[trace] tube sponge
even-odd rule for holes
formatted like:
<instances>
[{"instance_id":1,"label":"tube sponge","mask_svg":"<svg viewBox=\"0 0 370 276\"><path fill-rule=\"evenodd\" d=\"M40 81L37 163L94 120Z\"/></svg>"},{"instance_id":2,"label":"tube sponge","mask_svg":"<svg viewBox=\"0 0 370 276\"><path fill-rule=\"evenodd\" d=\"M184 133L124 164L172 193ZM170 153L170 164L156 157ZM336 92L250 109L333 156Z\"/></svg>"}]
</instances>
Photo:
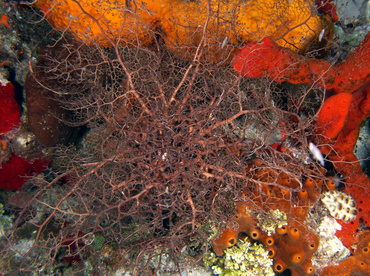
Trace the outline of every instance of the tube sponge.
<instances>
[{"instance_id":1,"label":"tube sponge","mask_svg":"<svg viewBox=\"0 0 370 276\"><path fill-rule=\"evenodd\" d=\"M295 264L299 264L303 261L304 257L302 253L301 252L297 252L293 254L292 253L291 259L290 257L291 262Z\"/></svg>"},{"instance_id":2,"label":"tube sponge","mask_svg":"<svg viewBox=\"0 0 370 276\"><path fill-rule=\"evenodd\" d=\"M285 263L280 260L279 261L275 261L274 264L274 266L273 267L275 272L280 273L284 272L284 271L287 267Z\"/></svg>"},{"instance_id":3,"label":"tube sponge","mask_svg":"<svg viewBox=\"0 0 370 276\"><path fill-rule=\"evenodd\" d=\"M301 235L300 231L298 231L300 230L296 228L293 228L289 229L287 233L289 238L292 240L296 241L300 239Z\"/></svg>"},{"instance_id":4,"label":"tube sponge","mask_svg":"<svg viewBox=\"0 0 370 276\"><path fill-rule=\"evenodd\" d=\"M285 226L283 226L276 229L277 234L282 235L283 235L287 233L287 227Z\"/></svg>"}]
</instances>

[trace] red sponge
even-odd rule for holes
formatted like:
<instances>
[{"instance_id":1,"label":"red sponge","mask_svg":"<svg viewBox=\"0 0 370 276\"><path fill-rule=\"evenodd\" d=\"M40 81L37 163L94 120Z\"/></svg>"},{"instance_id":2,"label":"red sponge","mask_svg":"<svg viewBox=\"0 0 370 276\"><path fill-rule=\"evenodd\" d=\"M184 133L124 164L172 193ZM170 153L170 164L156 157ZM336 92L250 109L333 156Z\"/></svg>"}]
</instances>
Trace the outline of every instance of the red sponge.
<instances>
[{"instance_id":1,"label":"red sponge","mask_svg":"<svg viewBox=\"0 0 370 276\"><path fill-rule=\"evenodd\" d=\"M346 93L340 93L335 95L334 95L329 98L325 100L324 104L318 115L317 125L319 128L318 132L328 138L334 139L344 127L346 123L348 114L352 99L352 94Z\"/></svg>"},{"instance_id":2,"label":"red sponge","mask_svg":"<svg viewBox=\"0 0 370 276\"><path fill-rule=\"evenodd\" d=\"M1 164L0 173L0 189L9 190L7 191L20 190L23 184L35 173L39 173L45 170L48 165L49 165L50 161L39 159L35 160L31 162L23 158L13 154L9 160L5 163Z\"/></svg>"},{"instance_id":3,"label":"red sponge","mask_svg":"<svg viewBox=\"0 0 370 276\"><path fill-rule=\"evenodd\" d=\"M18 126L20 119L20 108L18 104L14 98L14 89L13 84L9 83L5 86L0 85L0 133L4 133L10 131L13 127Z\"/></svg>"}]
</instances>

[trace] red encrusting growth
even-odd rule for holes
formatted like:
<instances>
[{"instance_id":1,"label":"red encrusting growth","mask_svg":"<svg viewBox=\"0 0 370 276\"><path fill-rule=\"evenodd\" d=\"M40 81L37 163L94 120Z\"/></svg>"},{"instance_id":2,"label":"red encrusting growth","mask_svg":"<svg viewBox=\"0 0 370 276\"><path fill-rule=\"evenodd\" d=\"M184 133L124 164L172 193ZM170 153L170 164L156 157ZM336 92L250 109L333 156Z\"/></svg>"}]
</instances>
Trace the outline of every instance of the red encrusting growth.
<instances>
[{"instance_id":1,"label":"red encrusting growth","mask_svg":"<svg viewBox=\"0 0 370 276\"><path fill-rule=\"evenodd\" d=\"M68 253L61 259L61 262L70 263L70 264L75 263L82 263L82 258L80 254L81 249L85 246L85 242L84 242L83 238L85 235L82 231L78 231L77 234L73 233L67 234L67 235L62 242L62 247L65 248Z\"/></svg>"},{"instance_id":2,"label":"red encrusting growth","mask_svg":"<svg viewBox=\"0 0 370 276\"><path fill-rule=\"evenodd\" d=\"M278 82L288 81L295 84L302 83L311 83L312 81L308 65L305 61L303 57L285 48L279 47L270 37L266 37L260 42L253 42L248 44L238 52L236 54L232 62L233 68L241 75L254 78L263 77L269 77Z\"/></svg>"},{"instance_id":3,"label":"red encrusting growth","mask_svg":"<svg viewBox=\"0 0 370 276\"><path fill-rule=\"evenodd\" d=\"M315 0L315 3L318 8L318 11L323 14L327 14L331 19L333 22L337 22L338 20L339 19L336 11L335 2L334 0Z\"/></svg>"},{"instance_id":4,"label":"red encrusting growth","mask_svg":"<svg viewBox=\"0 0 370 276\"><path fill-rule=\"evenodd\" d=\"M262 41L250 43L239 51L235 56L232 63L233 68L242 75L248 77L269 77L277 82L281 82L286 81L294 84L303 83L316 83L321 86L336 93L351 93L367 84L370 79L370 56L368 53L370 46L370 34L368 34L362 44L355 49L348 57L345 61L337 65L332 65L324 60L312 59L306 59L288 49L282 48L272 41L270 37L265 37Z\"/></svg>"},{"instance_id":5,"label":"red encrusting growth","mask_svg":"<svg viewBox=\"0 0 370 276\"><path fill-rule=\"evenodd\" d=\"M0 189L11 191L20 190L25 182L32 176L36 173L40 173L45 170L50 163L50 161L45 160L41 159L37 159L31 162L23 158L13 154L9 160L5 163L1 164L0 173Z\"/></svg>"},{"instance_id":6,"label":"red encrusting growth","mask_svg":"<svg viewBox=\"0 0 370 276\"><path fill-rule=\"evenodd\" d=\"M9 83L5 86L0 85L0 107L1 105L0 112L0 133L4 133L9 131L18 126L20 121L20 108L14 97L14 89L13 84Z\"/></svg>"},{"instance_id":7,"label":"red encrusting growth","mask_svg":"<svg viewBox=\"0 0 370 276\"><path fill-rule=\"evenodd\" d=\"M348 248L353 244L356 229L359 224L360 218L366 226L370 226L370 204L368 204L370 197L369 191L370 187L370 181L368 177L364 172L354 153L355 146L359 136L360 127L363 121L370 116L370 83L368 85L352 94L353 98L348 110L347 123L339 133L335 142L331 143L324 137L318 137L320 144L328 144L320 149L333 163L336 170L345 176L346 184L345 192L349 194L356 200L359 213L355 221L345 225L341 231L337 231L336 235L340 238Z\"/></svg>"},{"instance_id":8,"label":"red encrusting growth","mask_svg":"<svg viewBox=\"0 0 370 276\"><path fill-rule=\"evenodd\" d=\"M320 275L327 276L336 276L340 275L347 276L351 276L355 275L362 276L366 276L370 274L370 231L362 231L357 236L356 248L351 256L339 263L339 265L334 265L326 267L320 272Z\"/></svg>"},{"instance_id":9,"label":"red encrusting growth","mask_svg":"<svg viewBox=\"0 0 370 276\"><path fill-rule=\"evenodd\" d=\"M318 115L317 125L319 129L318 130L319 133L328 138L334 139L344 127L347 121L347 117L352 99L352 95L348 93L340 93L330 97L326 99L323 106Z\"/></svg>"},{"instance_id":10,"label":"red encrusting growth","mask_svg":"<svg viewBox=\"0 0 370 276\"><path fill-rule=\"evenodd\" d=\"M356 236L355 235L360 223L359 218L360 217L356 217L356 219L352 221L348 222L340 221L342 220L337 220L337 222L342 226L341 230L337 230L335 234L335 236L339 238L343 244L343 245L349 249L353 246L356 240Z\"/></svg>"}]
</instances>

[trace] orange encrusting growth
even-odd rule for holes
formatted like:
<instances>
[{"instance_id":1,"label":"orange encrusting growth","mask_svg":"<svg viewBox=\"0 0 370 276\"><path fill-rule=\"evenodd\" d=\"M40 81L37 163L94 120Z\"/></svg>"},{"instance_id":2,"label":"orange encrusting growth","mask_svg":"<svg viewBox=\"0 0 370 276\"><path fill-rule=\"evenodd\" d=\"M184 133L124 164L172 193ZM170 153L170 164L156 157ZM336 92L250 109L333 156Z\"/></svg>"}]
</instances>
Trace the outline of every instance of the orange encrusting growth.
<instances>
[{"instance_id":1,"label":"orange encrusting growth","mask_svg":"<svg viewBox=\"0 0 370 276\"><path fill-rule=\"evenodd\" d=\"M258 0L246 2L237 0L225 1L210 1L152 0L136 1L135 4L124 0L113 1L73 0L61 0L56 2L49 0L38 0L33 4L44 11L45 15L56 29L70 31L77 39L88 42L96 41L105 46L112 46L116 43L123 41L128 44L145 46L151 43L153 37L159 34L163 37L166 47L184 56L195 53L200 43L206 46L204 54L209 56L210 61L215 61L210 58L229 59L234 51L244 43L259 40L266 36L271 36L280 45L298 52L304 51L311 42L318 37L323 28L332 30L332 23L327 18L321 19L316 13L312 2L307 0L277 1Z\"/></svg>"},{"instance_id":2,"label":"orange encrusting growth","mask_svg":"<svg viewBox=\"0 0 370 276\"><path fill-rule=\"evenodd\" d=\"M8 29L10 28L9 22L9 18L8 17L6 14L2 14L0 17L0 24L4 26Z\"/></svg>"}]
</instances>

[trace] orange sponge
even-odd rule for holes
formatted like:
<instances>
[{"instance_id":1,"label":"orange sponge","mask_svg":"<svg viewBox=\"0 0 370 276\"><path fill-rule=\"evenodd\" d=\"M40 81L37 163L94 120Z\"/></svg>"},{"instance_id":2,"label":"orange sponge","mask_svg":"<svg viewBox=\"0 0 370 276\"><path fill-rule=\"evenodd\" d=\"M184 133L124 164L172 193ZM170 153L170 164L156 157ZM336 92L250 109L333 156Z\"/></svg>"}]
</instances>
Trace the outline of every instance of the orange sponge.
<instances>
[{"instance_id":1,"label":"orange sponge","mask_svg":"<svg viewBox=\"0 0 370 276\"><path fill-rule=\"evenodd\" d=\"M118 0L114 1L104 0L99 1L91 0L61 0L57 1L47 0L35 0L33 5L43 10L47 18L56 29L70 32L78 39L89 43L93 41L106 46L112 46L119 42L143 46L150 44L152 38L160 34L167 48L185 56L187 52L192 53L199 52L198 46L202 44L206 46L203 54L222 59L228 59L232 56L232 52L245 42L258 41L267 35L273 37L279 45L300 52L304 51L311 42L318 37L321 31L325 28L330 35L333 26L330 20L319 17L316 13L312 1L306 0L293 0L289 1L271 0L239 1L241 0L215 1L200 0L196 1L170 0L148 0L134 1Z\"/></svg>"}]
</instances>

